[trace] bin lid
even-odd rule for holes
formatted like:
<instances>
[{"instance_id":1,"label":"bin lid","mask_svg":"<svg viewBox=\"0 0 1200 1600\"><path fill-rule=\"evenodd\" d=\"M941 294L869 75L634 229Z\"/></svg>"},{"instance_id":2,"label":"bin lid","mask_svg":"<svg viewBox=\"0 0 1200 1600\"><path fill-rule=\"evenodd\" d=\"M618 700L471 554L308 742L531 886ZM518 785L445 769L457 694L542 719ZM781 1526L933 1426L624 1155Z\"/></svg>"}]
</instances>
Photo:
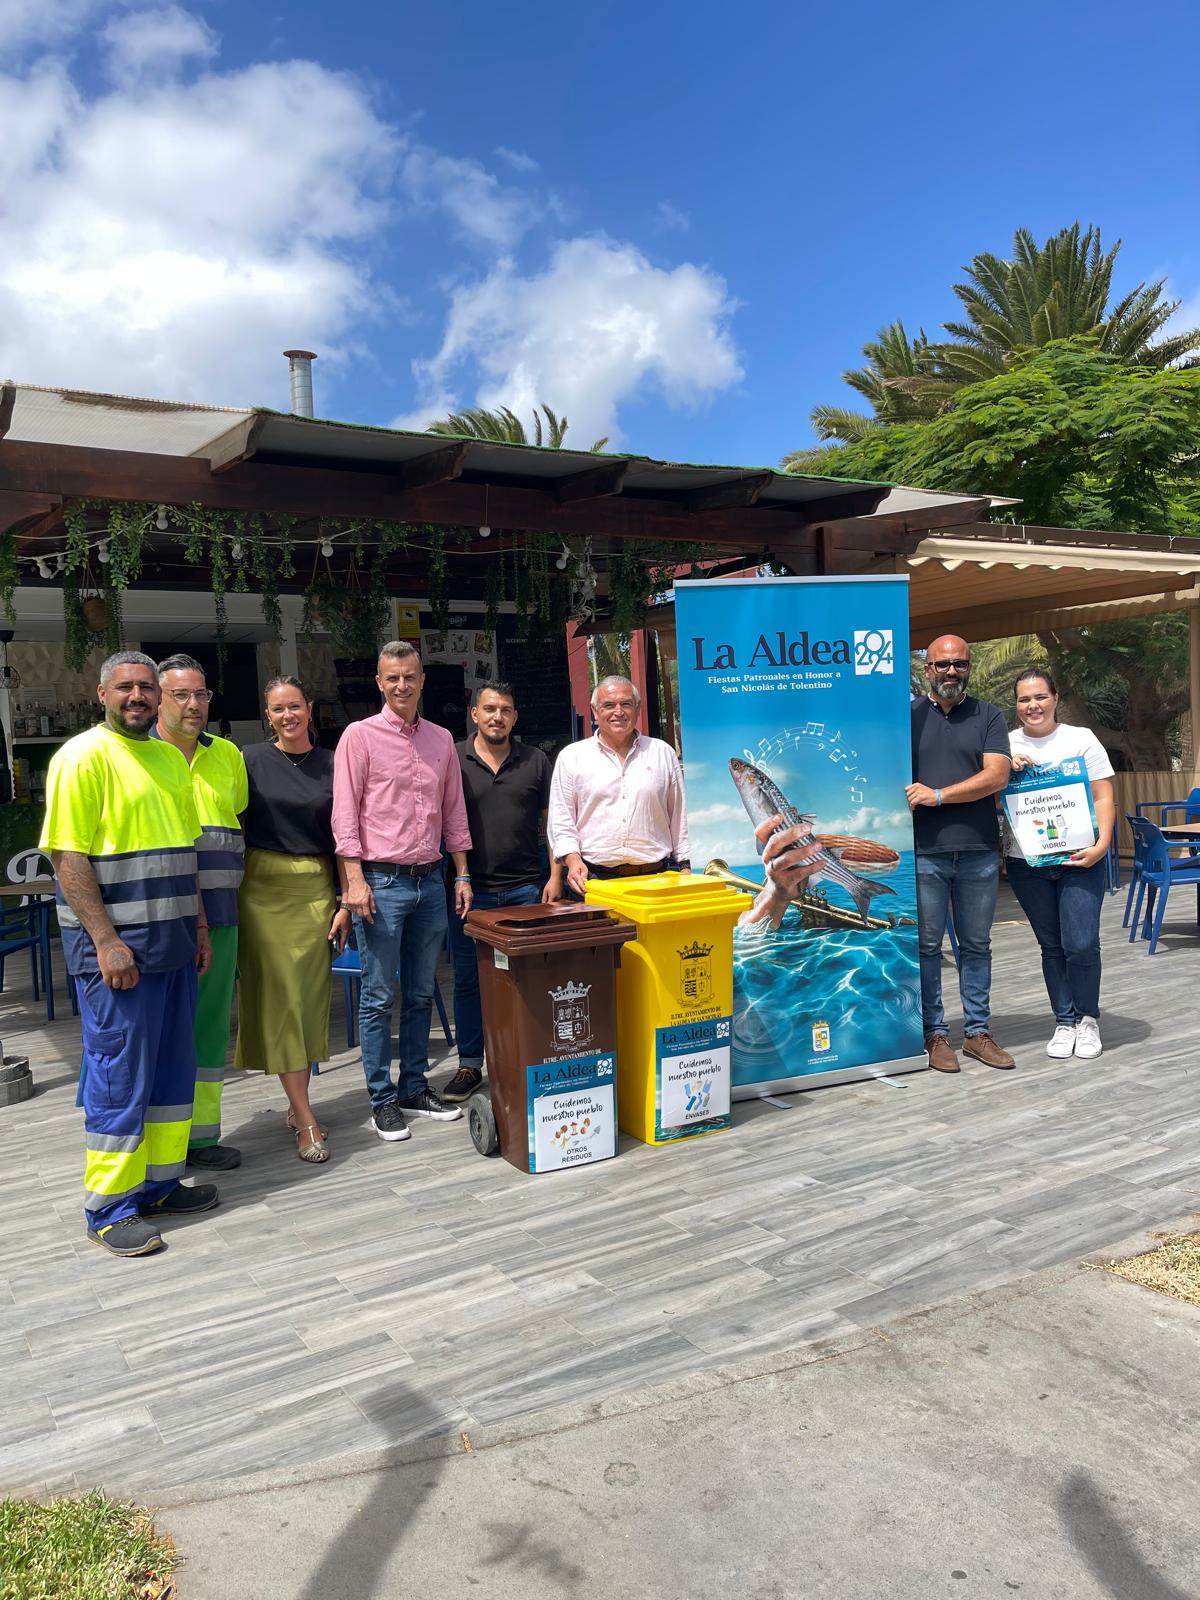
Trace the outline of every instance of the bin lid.
<instances>
[{"instance_id":1,"label":"bin lid","mask_svg":"<svg viewBox=\"0 0 1200 1600\"><path fill-rule=\"evenodd\" d=\"M566 949L618 945L636 937L636 927L628 917L604 907L562 901L549 904L507 907L470 911L463 927L469 936L511 956L534 955Z\"/></svg>"},{"instance_id":2,"label":"bin lid","mask_svg":"<svg viewBox=\"0 0 1200 1600\"><path fill-rule=\"evenodd\" d=\"M728 916L735 919L753 904L753 896L710 876L670 871L652 875L612 879L589 878L586 890L587 904L607 907L622 912L640 925L710 916Z\"/></svg>"}]
</instances>

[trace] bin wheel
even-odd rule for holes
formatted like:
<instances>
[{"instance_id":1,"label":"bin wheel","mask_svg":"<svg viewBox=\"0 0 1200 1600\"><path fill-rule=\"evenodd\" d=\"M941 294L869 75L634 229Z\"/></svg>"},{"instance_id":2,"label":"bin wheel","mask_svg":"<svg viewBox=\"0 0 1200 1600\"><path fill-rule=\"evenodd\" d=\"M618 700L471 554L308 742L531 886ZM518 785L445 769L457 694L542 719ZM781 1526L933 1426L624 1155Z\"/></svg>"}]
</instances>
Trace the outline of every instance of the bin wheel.
<instances>
[{"instance_id":1,"label":"bin wheel","mask_svg":"<svg viewBox=\"0 0 1200 1600\"><path fill-rule=\"evenodd\" d=\"M498 1132L489 1094L485 1091L474 1094L468 1102L467 1115L470 1136L477 1151L484 1156L493 1156L499 1153L500 1144Z\"/></svg>"}]
</instances>

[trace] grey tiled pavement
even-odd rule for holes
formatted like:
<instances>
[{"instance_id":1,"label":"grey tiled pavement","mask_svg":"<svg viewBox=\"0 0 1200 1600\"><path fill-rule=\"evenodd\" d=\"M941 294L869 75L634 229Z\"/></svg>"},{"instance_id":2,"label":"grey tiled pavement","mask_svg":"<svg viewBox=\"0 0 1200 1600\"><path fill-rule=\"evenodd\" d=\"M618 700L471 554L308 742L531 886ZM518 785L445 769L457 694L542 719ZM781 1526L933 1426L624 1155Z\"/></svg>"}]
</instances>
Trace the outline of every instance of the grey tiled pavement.
<instances>
[{"instance_id":1,"label":"grey tiled pavement","mask_svg":"<svg viewBox=\"0 0 1200 1600\"><path fill-rule=\"evenodd\" d=\"M1200 936L1182 894L1158 956L1123 941L1120 895L1105 907L1104 1055L1095 1063L1049 1061L1042 1051L1049 1029L1036 945L1007 896L996 928L995 1031L1019 1058L1015 1073L969 1065L956 1079L930 1073L791 1096L787 1110L761 1103L738 1106L731 1132L662 1150L623 1139L618 1161L537 1179L475 1156L464 1125L417 1125L408 1144L382 1146L370 1132L357 1052L341 1054L315 1087L334 1157L323 1169L296 1161L278 1084L235 1074L226 1089L226 1137L246 1154L242 1170L222 1177L220 1209L172 1228L168 1250L142 1261L113 1261L85 1241L80 1213L81 1117L73 1104L79 1029L69 1014L49 1029L29 1001L19 961L0 1000L4 1047L32 1055L39 1093L0 1115L0 1488L36 1490L104 1482L146 1491L313 1462L522 1417L755 1355L843 1335L1080 1256L1200 1209L1200 1126L1194 1008L1200 989Z\"/></svg>"}]
</instances>

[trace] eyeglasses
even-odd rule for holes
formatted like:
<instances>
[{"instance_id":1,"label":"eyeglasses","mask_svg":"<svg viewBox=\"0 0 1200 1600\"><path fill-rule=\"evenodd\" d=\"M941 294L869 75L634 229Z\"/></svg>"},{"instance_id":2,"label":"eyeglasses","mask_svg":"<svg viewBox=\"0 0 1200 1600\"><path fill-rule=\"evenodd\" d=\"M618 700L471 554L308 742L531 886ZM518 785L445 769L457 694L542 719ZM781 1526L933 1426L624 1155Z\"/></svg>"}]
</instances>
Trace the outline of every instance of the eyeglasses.
<instances>
[{"instance_id":1,"label":"eyeglasses","mask_svg":"<svg viewBox=\"0 0 1200 1600\"><path fill-rule=\"evenodd\" d=\"M938 672L945 672L951 669L955 669L962 673L970 669L970 661L966 659L947 659L928 663Z\"/></svg>"},{"instance_id":2,"label":"eyeglasses","mask_svg":"<svg viewBox=\"0 0 1200 1600\"><path fill-rule=\"evenodd\" d=\"M194 700L200 704L208 704L213 696L213 692L207 689L196 691L166 691L172 699L181 706L185 705L190 701Z\"/></svg>"}]
</instances>

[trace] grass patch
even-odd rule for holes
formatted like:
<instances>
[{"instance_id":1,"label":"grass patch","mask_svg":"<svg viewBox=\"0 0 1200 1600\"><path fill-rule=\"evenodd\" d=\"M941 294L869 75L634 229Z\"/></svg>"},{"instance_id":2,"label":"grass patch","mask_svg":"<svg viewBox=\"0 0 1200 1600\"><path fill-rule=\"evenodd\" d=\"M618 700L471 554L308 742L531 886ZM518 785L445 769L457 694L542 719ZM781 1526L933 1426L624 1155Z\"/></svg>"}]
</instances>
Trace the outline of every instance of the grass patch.
<instances>
[{"instance_id":1,"label":"grass patch","mask_svg":"<svg viewBox=\"0 0 1200 1600\"><path fill-rule=\"evenodd\" d=\"M171 1574L180 1563L171 1540L156 1533L148 1512L131 1504L111 1501L97 1490L78 1498L61 1498L45 1504L16 1499L0 1499L0 1600L173 1600L177 1590Z\"/></svg>"},{"instance_id":2,"label":"grass patch","mask_svg":"<svg viewBox=\"0 0 1200 1600\"><path fill-rule=\"evenodd\" d=\"M1150 1252L1123 1260L1105 1263L1105 1270L1172 1297L1200 1306L1200 1232L1186 1235L1155 1235L1164 1241Z\"/></svg>"}]
</instances>

